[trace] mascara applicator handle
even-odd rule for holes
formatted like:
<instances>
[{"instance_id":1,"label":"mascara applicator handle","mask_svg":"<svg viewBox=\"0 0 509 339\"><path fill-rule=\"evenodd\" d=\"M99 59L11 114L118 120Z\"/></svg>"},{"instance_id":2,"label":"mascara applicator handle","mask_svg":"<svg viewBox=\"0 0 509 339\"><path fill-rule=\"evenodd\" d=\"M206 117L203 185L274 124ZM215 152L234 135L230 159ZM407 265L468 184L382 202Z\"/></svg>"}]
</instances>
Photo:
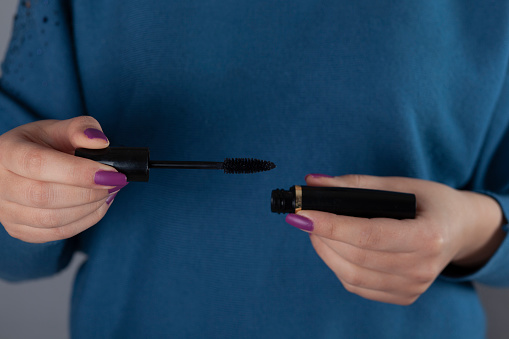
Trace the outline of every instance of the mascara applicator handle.
<instances>
[{"instance_id":1,"label":"mascara applicator handle","mask_svg":"<svg viewBox=\"0 0 509 339\"><path fill-rule=\"evenodd\" d=\"M139 182L147 182L149 179L149 149L141 147L108 147L103 149L91 149L79 148L75 150L75 156L85 158L105 164L113 167L120 172L126 175L128 182L138 181Z\"/></svg>"}]
</instances>

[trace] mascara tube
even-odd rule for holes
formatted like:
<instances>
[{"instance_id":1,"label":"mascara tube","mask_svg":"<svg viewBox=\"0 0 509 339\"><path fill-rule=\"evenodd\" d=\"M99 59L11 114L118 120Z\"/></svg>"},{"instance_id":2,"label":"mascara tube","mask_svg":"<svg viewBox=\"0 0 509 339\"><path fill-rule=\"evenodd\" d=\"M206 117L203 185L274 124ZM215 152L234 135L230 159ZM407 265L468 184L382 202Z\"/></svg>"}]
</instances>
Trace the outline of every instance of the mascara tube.
<instances>
[{"instance_id":1,"label":"mascara tube","mask_svg":"<svg viewBox=\"0 0 509 339\"><path fill-rule=\"evenodd\" d=\"M295 185L288 190L278 189L272 191L271 200L271 211L275 213L296 213L301 210L314 210L355 217L374 218L414 219L416 215L416 199L415 194L357 188L301 186Z\"/></svg>"}]
</instances>

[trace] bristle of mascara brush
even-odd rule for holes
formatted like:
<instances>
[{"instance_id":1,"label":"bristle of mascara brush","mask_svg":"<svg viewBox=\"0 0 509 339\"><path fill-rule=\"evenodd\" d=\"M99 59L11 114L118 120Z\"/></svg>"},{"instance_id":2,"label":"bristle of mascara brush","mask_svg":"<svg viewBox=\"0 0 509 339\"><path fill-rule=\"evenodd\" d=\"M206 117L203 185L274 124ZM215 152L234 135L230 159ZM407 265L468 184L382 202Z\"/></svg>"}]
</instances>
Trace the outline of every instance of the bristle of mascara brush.
<instances>
[{"instance_id":1,"label":"bristle of mascara brush","mask_svg":"<svg viewBox=\"0 0 509 339\"><path fill-rule=\"evenodd\" d=\"M259 172L268 171L275 168L275 164L269 161L255 159L249 158L226 158L223 163L223 167L224 173L232 174L249 173L254 173Z\"/></svg>"}]
</instances>

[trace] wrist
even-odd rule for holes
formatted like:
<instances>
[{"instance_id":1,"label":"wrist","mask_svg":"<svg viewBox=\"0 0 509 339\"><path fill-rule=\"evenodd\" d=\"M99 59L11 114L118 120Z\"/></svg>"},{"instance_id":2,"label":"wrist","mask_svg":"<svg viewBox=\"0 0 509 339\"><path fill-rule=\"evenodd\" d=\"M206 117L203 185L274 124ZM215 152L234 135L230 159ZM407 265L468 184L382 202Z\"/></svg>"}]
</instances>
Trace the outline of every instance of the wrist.
<instances>
[{"instance_id":1,"label":"wrist","mask_svg":"<svg viewBox=\"0 0 509 339\"><path fill-rule=\"evenodd\" d=\"M461 267L470 268L480 268L490 259L499 247L505 237L505 233L502 228L504 218L502 210L497 201L490 196L478 193L466 191L458 191L462 196L463 205L462 224L464 227L460 230L463 234L464 238L463 245L453 258L451 264Z\"/></svg>"}]
</instances>

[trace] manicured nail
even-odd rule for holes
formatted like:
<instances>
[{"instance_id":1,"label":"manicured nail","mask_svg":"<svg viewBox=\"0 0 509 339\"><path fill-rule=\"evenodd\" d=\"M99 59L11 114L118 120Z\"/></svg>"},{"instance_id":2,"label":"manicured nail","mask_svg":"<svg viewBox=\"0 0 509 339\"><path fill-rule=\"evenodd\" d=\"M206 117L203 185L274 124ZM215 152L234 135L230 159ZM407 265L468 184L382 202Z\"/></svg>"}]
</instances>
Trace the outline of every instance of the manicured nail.
<instances>
[{"instance_id":1,"label":"manicured nail","mask_svg":"<svg viewBox=\"0 0 509 339\"><path fill-rule=\"evenodd\" d=\"M308 232L312 232L314 228L313 223L310 219L304 217L296 214L288 214L285 219L285 221L291 225L300 229Z\"/></svg>"},{"instance_id":2,"label":"manicured nail","mask_svg":"<svg viewBox=\"0 0 509 339\"><path fill-rule=\"evenodd\" d=\"M113 193L118 192L118 191L126 186L127 186L128 183L124 184L126 185L120 185L115 187L108 190L108 194L109 192L110 194Z\"/></svg>"},{"instance_id":3,"label":"manicured nail","mask_svg":"<svg viewBox=\"0 0 509 339\"><path fill-rule=\"evenodd\" d=\"M106 202L109 206L111 203L115 198L118 192L110 196L106 199Z\"/></svg>"},{"instance_id":4,"label":"manicured nail","mask_svg":"<svg viewBox=\"0 0 509 339\"><path fill-rule=\"evenodd\" d=\"M89 139L101 139L107 142L108 142L108 140L105 134L101 131L97 129L91 128L89 128L85 130L84 133Z\"/></svg>"},{"instance_id":5,"label":"manicured nail","mask_svg":"<svg viewBox=\"0 0 509 339\"><path fill-rule=\"evenodd\" d=\"M127 183L127 179L125 175L121 173L117 172L109 171L100 171L102 170L95 172L94 182L99 185L110 186L125 186Z\"/></svg>"},{"instance_id":6,"label":"manicured nail","mask_svg":"<svg viewBox=\"0 0 509 339\"><path fill-rule=\"evenodd\" d=\"M315 178L330 178L334 177L326 174L317 174L313 173L311 174L306 175L306 178L310 177Z\"/></svg>"}]
</instances>

